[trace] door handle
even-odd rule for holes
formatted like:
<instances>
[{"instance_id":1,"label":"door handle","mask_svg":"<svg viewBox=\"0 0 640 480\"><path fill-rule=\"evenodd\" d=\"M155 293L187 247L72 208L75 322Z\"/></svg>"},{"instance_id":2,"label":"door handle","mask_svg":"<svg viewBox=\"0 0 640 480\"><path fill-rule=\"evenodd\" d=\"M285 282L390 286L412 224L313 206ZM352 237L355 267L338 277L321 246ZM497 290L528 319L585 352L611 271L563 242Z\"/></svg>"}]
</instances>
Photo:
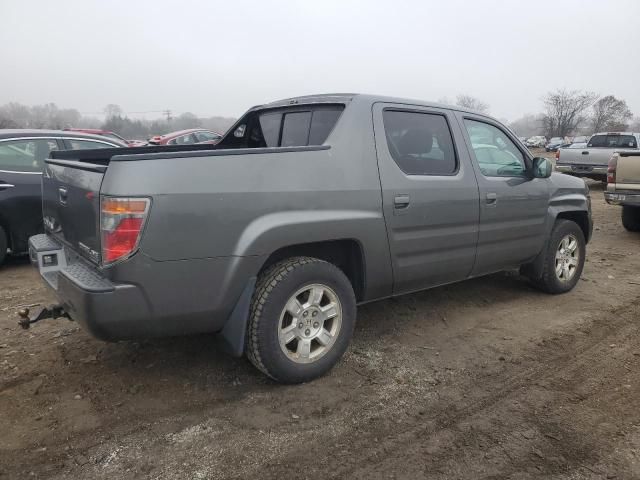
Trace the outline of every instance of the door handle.
<instances>
[{"instance_id":1,"label":"door handle","mask_svg":"<svg viewBox=\"0 0 640 480\"><path fill-rule=\"evenodd\" d=\"M396 195L394 198L394 208L397 209L404 209L408 208L410 203L410 199L409 195Z\"/></svg>"},{"instance_id":2,"label":"door handle","mask_svg":"<svg viewBox=\"0 0 640 480\"><path fill-rule=\"evenodd\" d=\"M584 151L583 150L582 155L589 155L589 151Z\"/></svg>"},{"instance_id":3,"label":"door handle","mask_svg":"<svg viewBox=\"0 0 640 480\"><path fill-rule=\"evenodd\" d=\"M59 201L61 204L65 204L67 203L68 195L67 189L64 187L59 187L58 191L59 195Z\"/></svg>"},{"instance_id":4,"label":"door handle","mask_svg":"<svg viewBox=\"0 0 640 480\"><path fill-rule=\"evenodd\" d=\"M11 188L14 188L15 186L16 185L5 183L0 183L0 191Z\"/></svg>"},{"instance_id":5,"label":"door handle","mask_svg":"<svg viewBox=\"0 0 640 480\"><path fill-rule=\"evenodd\" d=\"M497 194L493 192L491 192L486 194L486 203L489 205L495 205L497 202Z\"/></svg>"}]
</instances>

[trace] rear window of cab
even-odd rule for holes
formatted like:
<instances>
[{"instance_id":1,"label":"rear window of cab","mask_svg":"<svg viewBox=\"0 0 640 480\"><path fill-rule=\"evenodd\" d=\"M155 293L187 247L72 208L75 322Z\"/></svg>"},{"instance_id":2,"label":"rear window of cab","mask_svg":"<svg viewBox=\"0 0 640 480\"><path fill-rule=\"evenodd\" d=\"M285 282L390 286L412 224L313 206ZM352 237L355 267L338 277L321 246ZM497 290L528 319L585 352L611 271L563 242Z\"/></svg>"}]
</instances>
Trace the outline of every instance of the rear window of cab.
<instances>
[{"instance_id":1,"label":"rear window of cab","mask_svg":"<svg viewBox=\"0 0 640 480\"><path fill-rule=\"evenodd\" d=\"M250 112L223 141L218 144L219 148L254 148L277 147L295 147L321 145L324 143L335 126L345 107L341 104L323 105L300 106Z\"/></svg>"},{"instance_id":2,"label":"rear window of cab","mask_svg":"<svg viewBox=\"0 0 640 480\"><path fill-rule=\"evenodd\" d=\"M587 147L621 148L638 148L636 137L632 135L606 134L608 135L594 135L589 141Z\"/></svg>"}]
</instances>

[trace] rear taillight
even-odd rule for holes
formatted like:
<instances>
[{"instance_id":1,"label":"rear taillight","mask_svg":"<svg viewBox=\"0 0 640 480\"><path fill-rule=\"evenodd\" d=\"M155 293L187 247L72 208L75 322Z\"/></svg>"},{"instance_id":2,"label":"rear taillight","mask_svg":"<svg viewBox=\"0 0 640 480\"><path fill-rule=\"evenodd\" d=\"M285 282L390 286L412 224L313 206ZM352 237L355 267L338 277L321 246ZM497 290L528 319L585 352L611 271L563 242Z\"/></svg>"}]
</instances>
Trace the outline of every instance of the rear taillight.
<instances>
[{"instance_id":1,"label":"rear taillight","mask_svg":"<svg viewBox=\"0 0 640 480\"><path fill-rule=\"evenodd\" d=\"M618 154L614 153L608 163L607 176L607 184L611 183L612 184L616 183L616 172L617 168Z\"/></svg>"},{"instance_id":2,"label":"rear taillight","mask_svg":"<svg viewBox=\"0 0 640 480\"><path fill-rule=\"evenodd\" d=\"M558 161L560 157L560 149L558 149L557 151L556 149L555 157L556 161Z\"/></svg>"},{"instance_id":3,"label":"rear taillight","mask_svg":"<svg viewBox=\"0 0 640 480\"><path fill-rule=\"evenodd\" d=\"M150 200L146 198L101 197L101 220L102 260L103 264L112 263L133 253L138 245L149 209Z\"/></svg>"}]
</instances>

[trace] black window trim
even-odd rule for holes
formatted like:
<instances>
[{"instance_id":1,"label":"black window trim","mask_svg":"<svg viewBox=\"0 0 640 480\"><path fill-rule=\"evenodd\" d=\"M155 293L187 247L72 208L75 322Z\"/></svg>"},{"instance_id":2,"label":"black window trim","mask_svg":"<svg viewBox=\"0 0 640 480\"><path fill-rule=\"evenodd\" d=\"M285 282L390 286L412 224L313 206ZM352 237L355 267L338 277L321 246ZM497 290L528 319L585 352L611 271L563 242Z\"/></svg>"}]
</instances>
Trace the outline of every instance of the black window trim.
<instances>
[{"instance_id":1,"label":"black window trim","mask_svg":"<svg viewBox=\"0 0 640 480\"><path fill-rule=\"evenodd\" d=\"M449 110L439 110L423 109L416 106L415 108L410 106L402 107L389 106L387 107L383 107L381 112L382 126L384 134L384 139L387 149L387 153L394 163L403 174L408 177L456 177L460 172L460 158L458 149L448 116L451 111ZM423 114L438 115L444 118L451 137L454 151L455 168L454 171L448 174L414 174L405 172L393 156L389 147L387 139L386 130L384 123L384 112L389 111L412 113L419 113Z\"/></svg>"},{"instance_id":2,"label":"black window trim","mask_svg":"<svg viewBox=\"0 0 640 480\"><path fill-rule=\"evenodd\" d=\"M491 119L484 117L478 117L469 115L461 111L463 123L462 129L469 146L469 153L473 155L473 159L478 167L478 172L485 178L526 178L530 176L530 173L533 157L530 151L524 151L520 145L521 142L504 127ZM523 159L525 166L525 175L512 175L488 176L481 172L478 160L473 147L470 136L464 124L464 120L469 120L490 125L498 129L509 138L518 150L523 155Z\"/></svg>"}]
</instances>

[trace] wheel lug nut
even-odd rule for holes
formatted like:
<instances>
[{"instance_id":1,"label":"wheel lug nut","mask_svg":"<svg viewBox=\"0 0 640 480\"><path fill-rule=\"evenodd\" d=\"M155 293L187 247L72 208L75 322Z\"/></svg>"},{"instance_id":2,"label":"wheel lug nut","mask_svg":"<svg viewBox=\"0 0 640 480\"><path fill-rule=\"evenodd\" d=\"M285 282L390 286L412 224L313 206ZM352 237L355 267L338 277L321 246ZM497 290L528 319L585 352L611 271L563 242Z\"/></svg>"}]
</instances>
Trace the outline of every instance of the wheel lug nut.
<instances>
[{"instance_id":1,"label":"wheel lug nut","mask_svg":"<svg viewBox=\"0 0 640 480\"><path fill-rule=\"evenodd\" d=\"M319 324L318 322L314 322L313 326L314 328L318 328Z\"/></svg>"},{"instance_id":2,"label":"wheel lug nut","mask_svg":"<svg viewBox=\"0 0 640 480\"><path fill-rule=\"evenodd\" d=\"M309 335L310 334L310 330L308 329L305 330L305 335Z\"/></svg>"},{"instance_id":3,"label":"wheel lug nut","mask_svg":"<svg viewBox=\"0 0 640 480\"><path fill-rule=\"evenodd\" d=\"M305 311L303 314L304 317L307 317L308 315L308 311Z\"/></svg>"},{"instance_id":4,"label":"wheel lug nut","mask_svg":"<svg viewBox=\"0 0 640 480\"><path fill-rule=\"evenodd\" d=\"M303 323L299 323L298 328L301 329L303 328Z\"/></svg>"},{"instance_id":5,"label":"wheel lug nut","mask_svg":"<svg viewBox=\"0 0 640 480\"><path fill-rule=\"evenodd\" d=\"M317 311L314 311L312 314L313 317L316 317L318 313Z\"/></svg>"}]
</instances>

